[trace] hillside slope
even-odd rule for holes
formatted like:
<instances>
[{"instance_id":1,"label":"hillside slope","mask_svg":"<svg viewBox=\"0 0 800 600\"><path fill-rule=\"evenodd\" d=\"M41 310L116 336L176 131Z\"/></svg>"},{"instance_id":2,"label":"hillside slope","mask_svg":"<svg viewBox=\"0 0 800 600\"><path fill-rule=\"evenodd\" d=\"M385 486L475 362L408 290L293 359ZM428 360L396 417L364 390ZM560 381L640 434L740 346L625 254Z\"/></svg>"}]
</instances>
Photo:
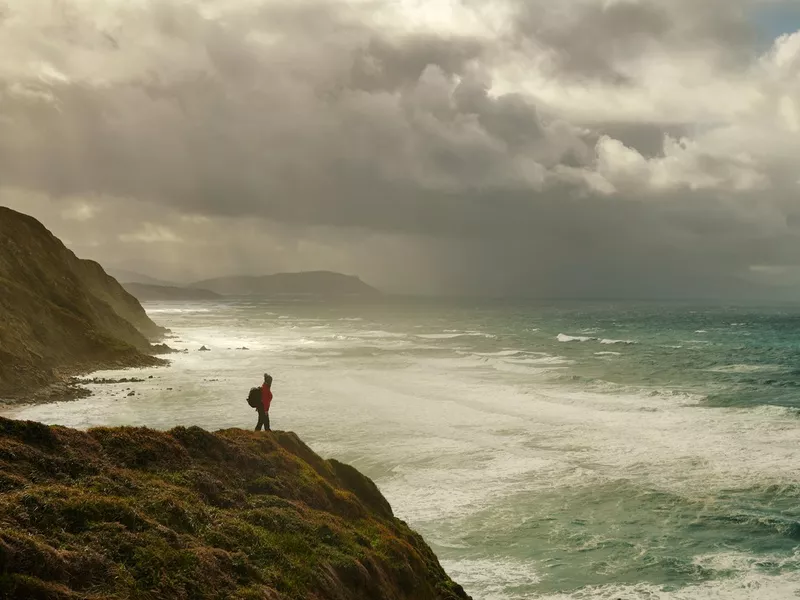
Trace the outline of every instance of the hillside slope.
<instances>
[{"instance_id":1,"label":"hillside slope","mask_svg":"<svg viewBox=\"0 0 800 600\"><path fill-rule=\"evenodd\" d=\"M209 290L193 288L134 283L125 283L122 284L126 291L135 297L140 301L180 301L211 300L220 299L221 295Z\"/></svg>"},{"instance_id":2,"label":"hillside slope","mask_svg":"<svg viewBox=\"0 0 800 600\"><path fill-rule=\"evenodd\" d=\"M0 419L0 562L4 567L0 582L0 597L62 600L73 599L141 598L308 600L468 600L461 587L450 580L422 538L393 516L391 508L373 483L350 466L321 459L292 433L227 430L212 434L197 428L177 428L167 433L138 428L96 429L87 432Z\"/></svg>"},{"instance_id":3,"label":"hillside slope","mask_svg":"<svg viewBox=\"0 0 800 600\"><path fill-rule=\"evenodd\" d=\"M145 354L150 350L149 337L157 336L165 331L150 320L136 299L128 293L96 263L79 259L40 223L31 217L0 206L0 397L13 396L54 381L62 374L80 370L148 364L156 364L159 360Z\"/></svg>"},{"instance_id":4,"label":"hillside slope","mask_svg":"<svg viewBox=\"0 0 800 600\"><path fill-rule=\"evenodd\" d=\"M105 272L99 263L83 259L78 261L78 272L82 280L94 296L102 300L112 307L118 315L135 326L138 331L148 338L156 338L166 331L152 322L137 299L112 277Z\"/></svg>"},{"instance_id":5,"label":"hillside slope","mask_svg":"<svg viewBox=\"0 0 800 600\"><path fill-rule=\"evenodd\" d=\"M315 272L285 273L263 276L235 276L204 280L192 284L190 287L210 290L222 295L303 296L373 296L380 295L379 291L365 283L357 277L324 271Z\"/></svg>"}]
</instances>

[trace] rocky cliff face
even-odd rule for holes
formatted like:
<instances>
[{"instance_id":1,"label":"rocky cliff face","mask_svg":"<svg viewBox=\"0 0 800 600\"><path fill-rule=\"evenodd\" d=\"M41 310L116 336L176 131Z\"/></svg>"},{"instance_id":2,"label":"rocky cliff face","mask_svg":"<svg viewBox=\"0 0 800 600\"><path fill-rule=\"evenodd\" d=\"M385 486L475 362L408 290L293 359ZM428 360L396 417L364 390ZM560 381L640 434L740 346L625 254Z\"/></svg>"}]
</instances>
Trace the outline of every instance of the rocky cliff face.
<instances>
[{"instance_id":1,"label":"rocky cliff face","mask_svg":"<svg viewBox=\"0 0 800 600\"><path fill-rule=\"evenodd\" d=\"M31 217L0 206L0 397L19 395L36 386L47 384L68 372L107 367L153 364L158 360L146 354L150 348L149 338L164 332L149 319L136 299L129 294L96 263L79 259L40 223Z\"/></svg>"},{"instance_id":2,"label":"rocky cliff face","mask_svg":"<svg viewBox=\"0 0 800 600\"><path fill-rule=\"evenodd\" d=\"M450 580L422 538L396 517L374 484L350 466L321 459L292 433L230 430L212 434L197 428L178 428L166 433L137 428L97 429L86 432L0 418L0 597L53 599L156 598L300 600L446 600L469 599L460 587Z\"/></svg>"},{"instance_id":3,"label":"rocky cliff face","mask_svg":"<svg viewBox=\"0 0 800 600\"><path fill-rule=\"evenodd\" d=\"M106 273L100 264L86 259L79 261L78 269L81 278L92 294L112 307L118 315L133 325L141 333L149 338L156 338L162 335L165 330L154 323L149 318L136 297L129 292L115 279Z\"/></svg>"}]
</instances>

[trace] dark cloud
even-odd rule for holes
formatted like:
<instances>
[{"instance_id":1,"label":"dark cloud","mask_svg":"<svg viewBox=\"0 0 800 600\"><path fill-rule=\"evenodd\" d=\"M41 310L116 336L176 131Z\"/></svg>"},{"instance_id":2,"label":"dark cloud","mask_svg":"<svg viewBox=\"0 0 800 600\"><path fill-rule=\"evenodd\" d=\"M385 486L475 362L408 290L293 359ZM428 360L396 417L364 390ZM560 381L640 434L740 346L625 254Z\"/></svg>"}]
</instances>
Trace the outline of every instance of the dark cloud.
<instances>
[{"instance_id":1,"label":"dark cloud","mask_svg":"<svg viewBox=\"0 0 800 600\"><path fill-rule=\"evenodd\" d=\"M607 4L589 3L553 11L548 9L541 3L521 3L517 27L520 43L527 44L533 41L554 54L553 71L559 74L606 78L622 84L628 79L616 66L620 59L628 59L644 51L649 44L665 35L673 25L667 11L654 3L620 2Z\"/></svg>"},{"instance_id":2,"label":"dark cloud","mask_svg":"<svg viewBox=\"0 0 800 600\"><path fill-rule=\"evenodd\" d=\"M408 86L415 86L428 68L434 65L446 76L462 75L471 64L480 59L486 49L483 42L470 37L427 34L415 34L393 39L376 36L371 37L365 45L355 49L350 80L346 83L348 88L364 90L369 92L380 91L396 91Z\"/></svg>"},{"instance_id":3,"label":"dark cloud","mask_svg":"<svg viewBox=\"0 0 800 600\"><path fill-rule=\"evenodd\" d=\"M0 182L49 221L82 253L164 277L190 280L222 273L324 268L361 273L376 283L400 289L504 294L672 296L740 292L751 265L785 263L796 247L797 220L789 219L793 181L769 152L792 149L767 121L776 111L746 112L720 95L720 110L707 117L679 81L658 98L650 98L648 59L656 69L671 55L670 69L727 69L725 61L750 56L753 82L792 80L779 66L757 66L749 46L744 2L725 11L678 2L566 2L556 8L543 3L507 4L514 19L491 33L455 26L449 31L391 25L385 4L297 3L268 2L260 5L166 2L129 7L106 4L97 13L66 2L39 24L26 12L20 0L0 27L0 43L16 61L0 61ZM595 100L575 111L572 88L557 87L576 78L599 82ZM749 140L756 125L773 146L769 151L736 146ZM539 87L518 84L510 74L528 72ZM673 104L698 120L675 116ZM251 240L264 233L264 248Z\"/></svg>"},{"instance_id":4,"label":"dark cloud","mask_svg":"<svg viewBox=\"0 0 800 600\"><path fill-rule=\"evenodd\" d=\"M742 62L753 59L752 49L758 40L756 26L748 17L744 4L722 0L699 2L692 0L619 0L607 2L573 0L561 3L558 7L542 0L517 2L514 32L514 46L523 53L546 53L550 60L549 71L553 76L600 79L621 85L630 84L633 76L630 72L643 56L661 52L684 53L705 51L707 59L731 67L741 68Z\"/></svg>"}]
</instances>

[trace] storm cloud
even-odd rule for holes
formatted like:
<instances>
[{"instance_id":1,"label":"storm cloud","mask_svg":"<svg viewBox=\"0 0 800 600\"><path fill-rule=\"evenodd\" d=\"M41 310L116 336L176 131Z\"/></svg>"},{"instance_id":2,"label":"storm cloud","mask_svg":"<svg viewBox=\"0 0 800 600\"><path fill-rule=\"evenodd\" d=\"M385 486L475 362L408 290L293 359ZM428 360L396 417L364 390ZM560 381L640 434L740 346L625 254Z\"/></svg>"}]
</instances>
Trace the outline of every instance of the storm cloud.
<instances>
[{"instance_id":1,"label":"storm cloud","mask_svg":"<svg viewBox=\"0 0 800 600\"><path fill-rule=\"evenodd\" d=\"M0 21L0 202L38 216L80 254L164 278L188 280L221 274L325 268L354 273L391 290L504 295L658 297L778 295L796 280L800 243L797 162L800 152L800 32L768 35L756 23L769 1L568 0L564 2L447 0L440 3L300 1L63 0L46 4L6 0Z\"/></svg>"}]
</instances>

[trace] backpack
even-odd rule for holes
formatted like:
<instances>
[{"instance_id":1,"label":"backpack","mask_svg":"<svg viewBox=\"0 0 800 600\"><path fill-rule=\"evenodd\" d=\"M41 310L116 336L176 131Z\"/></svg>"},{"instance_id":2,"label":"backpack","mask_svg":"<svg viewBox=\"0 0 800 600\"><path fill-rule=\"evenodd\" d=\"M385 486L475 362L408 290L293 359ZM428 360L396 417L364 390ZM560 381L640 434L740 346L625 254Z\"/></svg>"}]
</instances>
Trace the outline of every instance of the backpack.
<instances>
[{"instance_id":1,"label":"backpack","mask_svg":"<svg viewBox=\"0 0 800 600\"><path fill-rule=\"evenodd\" d=\"M253 387L250 391L247 398L248 405L253 408L257 408L262 405L261 388L257 387Z\"/></svg>"}]
</instances>

